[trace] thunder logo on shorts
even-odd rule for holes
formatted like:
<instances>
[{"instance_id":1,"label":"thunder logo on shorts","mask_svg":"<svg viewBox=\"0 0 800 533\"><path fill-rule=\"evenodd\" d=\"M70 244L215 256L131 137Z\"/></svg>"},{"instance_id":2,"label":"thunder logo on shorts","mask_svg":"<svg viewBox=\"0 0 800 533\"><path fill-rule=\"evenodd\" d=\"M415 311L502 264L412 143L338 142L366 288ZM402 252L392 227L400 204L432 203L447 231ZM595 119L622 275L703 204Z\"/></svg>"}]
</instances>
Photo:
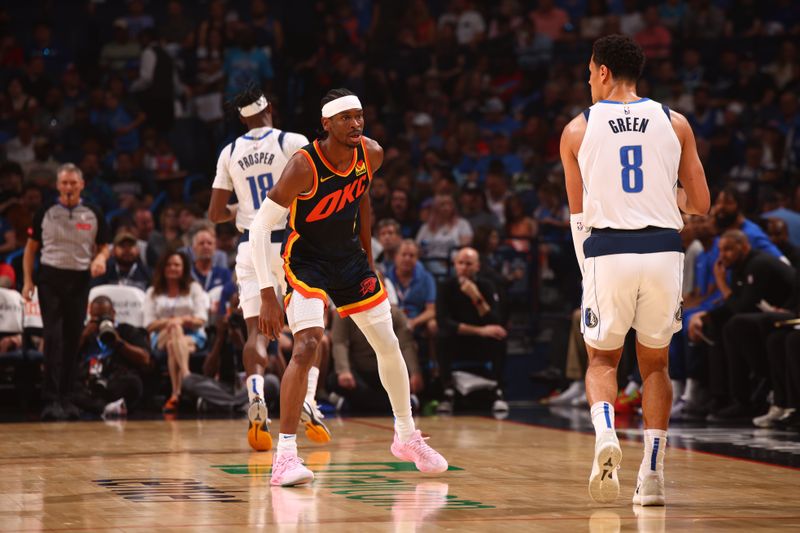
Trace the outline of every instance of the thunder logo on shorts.
<instances>
[{"instance_id":1,"label":"thunder logo on shorts","mask_svg":"<svg viewBox=\"0 0 800 533\"><path fill-rule=\"evenodd\" d=\"M312 167L314 176L312 188L307 193L299 195L290 206L288 225L289 233L283 249L284 268L289 286L287 302L293 289L308 297L317 297L327 302L326 292L330 295L342 316L369 309L382 302L387 296L375 273L371 271L360 242L359 200L367 191L372 178L372 173L362 139L361 143L353 151L353 160L346 171L340 172L324 158L317 140L299 150Z\"/></svg>"}]
</instances>

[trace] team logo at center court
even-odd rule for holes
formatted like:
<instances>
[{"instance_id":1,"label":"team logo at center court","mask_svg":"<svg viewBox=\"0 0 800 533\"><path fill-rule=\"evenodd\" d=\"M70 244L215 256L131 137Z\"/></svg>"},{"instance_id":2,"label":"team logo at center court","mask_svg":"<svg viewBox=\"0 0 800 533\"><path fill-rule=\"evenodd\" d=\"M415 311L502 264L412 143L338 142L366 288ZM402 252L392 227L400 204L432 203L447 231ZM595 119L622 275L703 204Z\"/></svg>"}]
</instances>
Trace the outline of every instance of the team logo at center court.
<instances>
[{"instance_id":1,"label":"team logo at center court","mask_svg":"<svg viewBox=\"0 0 800 533\"><path fill-rule=\"evenodd\" d=\"M366 165L364 160L359 160L356 164L355 169L356 175L359 176L365 173L366 171Z\"/></svg>"},{"instance_id":2,"label":"team logo at center court","mask_svg":"<svg viewBox=\"0 0 800 533\"><path fill-rule=\"evenodd\" d=\"M360 295L364 296L371 293L375 291L377 282L376 278L371 277L363 280L360 285Z\"/></svg>"},{"instance_id":3,"label":"team logo at center court","mask_svg":"<svg viewBox=\"0 0 800 533\"><path fill-rule=\"evenodd\" d=\"M596 315L591 308L586 308L584 320L586 327L592 328L596 327L598 323L598 319Z\"/></svg>"}]
</instances>

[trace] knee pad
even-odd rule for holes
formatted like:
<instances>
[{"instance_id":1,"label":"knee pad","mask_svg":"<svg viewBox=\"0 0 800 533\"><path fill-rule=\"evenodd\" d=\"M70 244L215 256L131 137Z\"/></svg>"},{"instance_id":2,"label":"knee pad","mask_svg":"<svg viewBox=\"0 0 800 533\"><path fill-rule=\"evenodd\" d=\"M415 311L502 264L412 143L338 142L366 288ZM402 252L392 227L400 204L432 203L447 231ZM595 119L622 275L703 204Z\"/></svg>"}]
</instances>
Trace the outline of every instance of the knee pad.
<instances>
[{"instance_id":1,"label":"knee pad","mask_svg":"<svg viewBox=\"0 0 800 533\"><path fill-rule=\"evenodd\" d=\"M325 304L320 298L307 298L298 292L292 292L289 304L286 310L287 322L293 334L303 330L315 327L324 328L324 318Z\"/></svg>"},{"instance_id":2,"label":"knee pad","mask_svg":"<svg viewBox=\"0 0 800 533\"><path fill-rule=\"evenodd\" d=\"M388 299L386 299L376 306L370 309L350 315L357 326L363 330L364 327L370 326L387 320L391 329L392 322L391 315L391 308Z\"/></svg>"}]
</instances>

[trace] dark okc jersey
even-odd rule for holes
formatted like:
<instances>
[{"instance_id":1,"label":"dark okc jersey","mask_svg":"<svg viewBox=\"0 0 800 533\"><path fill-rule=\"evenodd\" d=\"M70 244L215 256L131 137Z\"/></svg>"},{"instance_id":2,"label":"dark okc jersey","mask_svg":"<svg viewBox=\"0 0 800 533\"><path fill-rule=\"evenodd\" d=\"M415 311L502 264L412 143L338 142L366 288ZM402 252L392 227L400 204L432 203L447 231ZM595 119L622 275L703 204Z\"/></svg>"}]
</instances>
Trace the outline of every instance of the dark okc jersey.
<instances>
[{"instance_id":1,"label":"dark okc jersey","mask_svg":"<svg viewBox=\"0 0 800 533\"><path fill-rule=\"evenodd\" d=\"M317 141L298 150L311 164L314 176L312 188L305 194L298 195L290 207L288 226L290 232L284 248L284 261L291 264L296 258L334 261L363 252L360 241L359 200L367 191L372 178L372 174L363 141L353 151L353 159L348 169L343 172L337 171L333 165L326 160Z\"/></svg>"}]
</instances>

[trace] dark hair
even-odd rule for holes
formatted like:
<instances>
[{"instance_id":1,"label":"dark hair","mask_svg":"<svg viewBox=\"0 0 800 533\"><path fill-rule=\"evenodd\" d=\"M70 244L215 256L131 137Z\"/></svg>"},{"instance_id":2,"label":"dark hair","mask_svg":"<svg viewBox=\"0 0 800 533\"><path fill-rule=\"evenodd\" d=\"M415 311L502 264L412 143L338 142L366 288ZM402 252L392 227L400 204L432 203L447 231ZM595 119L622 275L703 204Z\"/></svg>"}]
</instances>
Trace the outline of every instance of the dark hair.
<instances>
[{"instance_id":1,"label":"dark hair","mask_svg":"<svg viewBox=\"0 0 800 533\"><path fill-rule=\"evenodd\" d=\"M506 232L508 235L510 225L517 221L525 218L525 206L520 197L516 195L510 195L505 199L504 206L504 211L506 223ZM514 217L513 206L517 206L521 207L521 213L518 219Z\"/></svg>"},{"instance_id":2,"label":"dark hair","mask_svg":"<svg viewBox=\"0 0 800 533\"><path fill-rule=\"evenodd\" d=\"M614 78L635 82L639 79L643 71L645 59L642 49L633 39L624 35L614 34L597 39L593 45L593 60L596 65L605 65L611 72Z\"/></svg>"},{"instance_id":3,"label":"dark hair","mask_svg":"<svg viewBox=\"0 0 800 533\"><path fill-rule=\"evenodd\" d=\"M186 211L196 218L200 219L204 218L205 213L202 208L198 205L194 203L187 203L185 204L180 204L177 213L180 215L181 212Z\"/></svg>"},{"instance_id":4,"label":"dark hair","mask_svg":"<svg viewBox=\"0 0 800 533\"><path fill-rule=\"evenodd\" d=\"M238 108L242 108L255 102L264 95L262 89L257 85L252 83L247 85L241 92L234 96L232 103Z\"/></svg>"},{"instance_id":5,"label":"dark hair","mask_svg":"<svg viewBox=\"0 0 800 533\"><path fill-rule=\"evenodd\" d=\"M743 211L746 206L746 201L741 192L737 188L732 185L727 185L719 192L722 194L734 200L738 207L740 211Z\"/></svg>"},{"instance_id":6,"label":"dark hair","mask_svg":"<svg viewBox=\"0 0 800 533\"><path fill-rule=\"evenodd\" d=\"M6 161L0 165L0 177L4 177L10 175L17 175L21 177L25 175L20 164L16 162L12 161Z\"/></svg>"},{"instance_id":7,"label":"dark hair","mask_svg":"<svg viewBox=\"0 0 800 533\"><path fill-rule=\"evenodd\" d=\"M392 218L382 218L377 224L376 228L378 233L382 229L386 227L392 227L396 230L398 234L401 234L401 227L398 221Z\"/></svg>"},{"instance_id":8,"label":"dark hair","mask_svg":"<svg viewBox=\"0 0 800 533\"><path fill-rule=\"evenodd\" d=\"M353 92L345 88L339 88L337 89L331 89L325 94L321 100L320 108L330 102L334 100L345 96L354 95Z\"/></svg>"},{"instance_id":9,"label":"dark hair","mask_svg":"<svg viewBox=\"0 0 800 533\"><path fill-rule=\"evenodd\" d=\"M167 294L167 282L165 275L166 264L171 257L177 255L183 260L183 271L181 276L178 281L179 289L179 293L183 295L189 294L192 281L191 272L191 263L189 258L184 252L173 249L169 249L158 260L153 276L153 283L154 295Z\"/></svg>"},{"instance_id":10,"label":"dark hair","mask_svg":"<svg viewBox=\"0 0 800 533\"><path fill-rule=\"evenodd\" d=\"M334 100L345 96L354 95L353 92L345 88L339 88L337 89L331 89L322 97L320 105L320 109L330 102ZM320 140L326 139L329 133L320 126L316 133L316 137Z\"/></svg>"},{"instance_id":11,"label":"dark hair","mask_svg":"<svg viewBox=\"0 0 800 533\"><path fill-rule=\"evenodd\" d=\"M111 305L113 309L113 304L112 300L108 297L104 295L101 295L96 297L91 301L90 305L98 304L99 305Z\"/></svg>"},{"instance_id":12,"label":"dark hair","mask_svg":"<svg viewBox=\"0 0 800 533\"><path fill-rule=\"evenodd\" d=\"M44 192L41 187L32 182L28 182L23 184L22 191L23 194L27 192L29 190L37 190L44 198Z\"/></svg>"}]
</instances>

